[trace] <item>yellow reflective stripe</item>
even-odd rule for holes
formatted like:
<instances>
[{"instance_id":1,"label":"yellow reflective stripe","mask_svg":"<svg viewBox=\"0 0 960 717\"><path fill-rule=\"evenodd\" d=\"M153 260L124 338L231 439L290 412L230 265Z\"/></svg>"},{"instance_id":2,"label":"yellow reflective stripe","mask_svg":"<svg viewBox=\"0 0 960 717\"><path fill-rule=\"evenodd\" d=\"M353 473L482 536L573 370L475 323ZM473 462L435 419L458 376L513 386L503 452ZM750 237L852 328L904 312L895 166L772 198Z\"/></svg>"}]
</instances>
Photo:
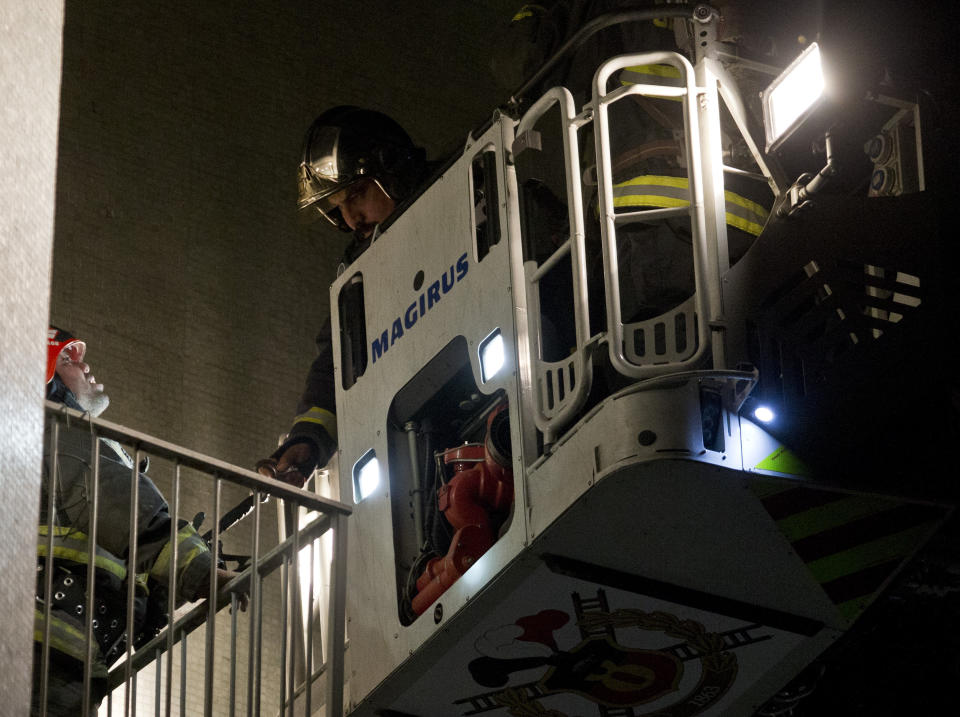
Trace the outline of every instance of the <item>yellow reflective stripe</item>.
<instances>
[{"instance_id":1,"label":"yellow reflective stripe","mask_svg":"<svg viewBox=\"0 0 960 717\"><path fill-rule=\"evenodd\" d=\"M86 660L86 640L83 632L55 615L51 614L49 646L82 662ZM44 613L39 609L35 608L34 641L42 645L44 637ZM92 665L92 676L98 678L105 678L107 674L107 668L98 658ZM94 649L95 655L99 655L99 647L94 640Z\"/></svg>"},{"instance_id":2,"label":"yellow reflective stripe","mask_svg":"<svg viewBox=\"0 0 960 717\"><path fill-rule=\"evenodd\" d=\"M187 524L178 531L177 537L178 551L178 575L199 555L209 549L192 524ZM151 576L164 582L168 572L170 558L172 554L172 547L168 541L161 551L150 572Z\"/></svg>"},{"instance_id":3,"label":"yellow reflective stripe","mask_svg":"<svg viewBox=\"0 0 960 717\"><path fill-rule=\"evenodd\" d=\"M306 412L297 416L294 420L294 424L304 422L320 424L332 438L336 439L337 435L337 423L336 416L331 412L321 408L313 407Z\"/></svg>"},{"instance_id":4,"label":"yellow reflective stripe","mask_svg":"<svg viewBox=\"0 0 960 717\"><path fill-rule=\"evenodd\" d=\"M903 558L922 540L931 533L931 523L923 523L895 534L885 536L840 552L806 563L818 582L822 584L845 576L855 571L865 569L898 558Z\"/></svg>"},{"instance_id":5,"label":"yellow reflective stripe","mask_svg":"<svg viewBox=\"0 0 960 717\"><path fill-rule=\"evenodd\" d=\"M542 6L534 4L527 4L522 6L512 18L511 23L520 21L521 20L534 15L534 10L544 14L546 13L546 9Z\"/></svg>"},{"instance_id":6,"label":"yellow reflective stripe","mask_svg":"<svg viewBox=\"0 0 960 717\"><path fill-rule=\"evenodd\" d=\"M89 544L86 535L80 531L74 530L68 527L54 526L55 539L53 553L53 557L71 561L80 564L89 564ZM127 572L125 564L110 553L97 546L95 554L94 566L116 576L121 580L125 580ZM38 556L43 558L47 557L47 546L48 526L42 525L37 527L41 538L38 542L37 551Z\"/></svg>"},{"instance_id":7,"label":"yellow reflective stripe","mask_svg":"<svg viewBox=\"0 0 960 717\"><path fill-rule=\"evenodd\" d=\"M614 189L619 188L641 185L659 185L677 188L688 189L688 182L686 177L676 177L664 175L642 175L614 185Z\"/></svg>"},{"instance_id":8,"label":"yellow reflective stripe","mask_svg":"<svg viewBox=\"0 0 960 717\"><path fill-rule=\"evenodd\" d=\"M725 200L727 205L726 220L727 224L757 236L761 233L768 216L767 210L761 205L731 191L725 189ZM732 204L746 210L746 213L737 214L730 212L728 207Z\"/></svg>"},{"instance_id":9,"label":"yellow reflective stripe","mask_svg":"<svg viewBox=\"0 0 960 717\"><path fill-rule=\"evenodd\" d=\"M630 207L643 206L663 208L689 206L689 200L659 195L626 195L628 196L615 197L613 203L615 207Z\"/></svg>"},{"instance_id":10,"label":"yellow reflective stripe","mask_svg":"<svg viewBox=\"0 0 960 717\"><path fill-rule=\"evenodd\" d=\"M83 539L87 538L83 532L68 526L53 526L53 532L55 536L65 536L74 535L79 536ZM38 533L43 536L47 536L49 533L49 525L38 525Z\"/></svg>"},{"instance_id":11,"label":"yellow reflective stripe","mask_svg":"<svg viewBox=\"0 0 960 717\"><path fill-rule=\"evenodd\" d=\"M748 233L757 236L761 233L764 225L761 223L749 220L734 214L727 212L725 215L726 223L730 226Z\"/></svg>"},{"instance_id":12,"label":"yellow reflective stripe","mask_svg":"<svg viewBox=\"0 0 960 717\"><path fill-rule=\"evenodd\" d=\"M788 516L777 521L777 526L788 540L793 542L830 529L842 526L853 521L888 510L903 504L898 501L867 495L856 494Z\"/></svg>"},{"instance_id":13,"label":"yellow reflective stripe","mask_svg":"<svg viewBox=\"0 0 960 717\"><path fill-rule=\"evenodd\" d=\"M761 205L731 191L725 189L725 198L728 203L732 203L765 218L768 214L767 210Z\"/></svg>"},{"instance_id":14,"label":"yellow reflective stripe","mask_svg":"<svg viewBox=\"0 0 960 717\"><path fill-rule=\"evenodd\" d=\"M688 190L687 178L658 175L642 175L614 185L614 193L620 195L614 197L614 207L627 207L644 206L667 208L689 206L689 199L669 195L678 193L673 190ZM769 213L761 205L729 190L725 190L725 220L728 225L747 232L755 236L760 235ZM641 195L628 193L630 187L643 187ZM668 190L665 194L651 194L658 186Z\"/></svg>"},{"instance_id":15,"label":"yellow reflective stripe","mask_svg":"<svg viewBox=\"0 0 960 717\"><path fill-rule=\"evenodd\" d=\"M681 74L679 70L671 65L657 64L650 64L648 65L631 66L624 68L624 71L644 75L650 75L660 77L675 79L681 78Z\"/></svg>"},{"instance_id":16,"label":"yellow reflective stripe","mask_svg":"<svg viewBox=\"0 0 960 717\"><path fill-rule=\"evenodd\" d=\"M652 65L631 66L623 69L619 74L619 80L622 86L629 86L638 84L665 85L675 87L681 87L681 74L678 69L670 65L664 65L650 64ZM676 102L682 102L682 97L666 97L664 98L656 98Z\"/></svg>"}]
</instances>

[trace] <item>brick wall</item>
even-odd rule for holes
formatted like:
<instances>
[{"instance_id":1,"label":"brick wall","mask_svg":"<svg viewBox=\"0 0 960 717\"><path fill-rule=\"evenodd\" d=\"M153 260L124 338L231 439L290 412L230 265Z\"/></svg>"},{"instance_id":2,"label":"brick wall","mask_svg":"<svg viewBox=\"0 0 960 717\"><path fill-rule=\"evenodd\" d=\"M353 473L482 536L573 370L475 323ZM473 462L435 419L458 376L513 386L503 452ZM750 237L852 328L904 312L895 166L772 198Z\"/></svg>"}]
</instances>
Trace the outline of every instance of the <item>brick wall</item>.
<instances>
[{"instance_id":1,"label":"brick wall","mask_svg":"<svg viewBox=\"0 0 960 717\"><path fill-rule=\"evenodd\" d=\"M314 116L333 104L357 104L385 111L402 123L433 159L462 143L468 131L483 122L501 99L486 69L490 43L515 8L512 0L395 3L387 0L356 2L213 2L114 3L103 0L66 1L63 76L51 307L51 320L86 338L92 372L108 387L113 402L105 418L245 467L267 454L288 425L313 351L313 338L328 310L327 289L346 240L329 226L300 226L295 213L295 175L303 134ZM198 714L203 698L202 637L191 638L187 713ZM200 483L184 490L183 514L211 510L208 485ZM274 603L264 614L265 645L276 644L279 611ZM227 649L218 645L217 682L224 685ZM275 541L273 509L264 512L264 535ZM264 705L273 705L277 686L264 681ZM150 715L154 695L141 684L139 697ZM226 491L225 508L242 494ZM277 601L280 589L266 591Z\"/></svg>"}]
</instances>

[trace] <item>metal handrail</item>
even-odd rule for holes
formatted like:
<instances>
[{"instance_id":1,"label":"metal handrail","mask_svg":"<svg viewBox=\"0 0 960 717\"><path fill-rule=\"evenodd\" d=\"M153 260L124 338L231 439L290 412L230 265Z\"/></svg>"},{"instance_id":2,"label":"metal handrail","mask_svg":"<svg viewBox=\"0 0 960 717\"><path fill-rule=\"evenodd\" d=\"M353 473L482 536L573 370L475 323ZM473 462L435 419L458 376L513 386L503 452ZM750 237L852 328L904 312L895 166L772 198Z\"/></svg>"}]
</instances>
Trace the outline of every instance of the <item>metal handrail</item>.
<instances>
[{"instance_id":1,"label":"metal handrail","mask_svg":"<svg viewBox=\"0 0 960 717\"><path fill-rule=\"evenodd\" d=\"M587 272L583 207L580 175L577 114L573 96L565 87L555 87L545 93L522 117L517 127L516 136L521 137L533 128L538 120L555 104L559 105L563 128L564 166L567 198L569 237L538 269L533 270L533 261L525 266L529 305L538 307L535 290L541 278L565 256L570 254L574 301L575 348L573 354L562 362L548 363L542 360L541 342L542 336L539 311L531 311L528 317L530 328L531 354L539 375L553 367L574 365L577 377L571 394L567 395L560 409L550 415L544 410L541 396L543 381L538 381L538 397L535 408L535 422L544 435L544 443L552 443L558 431L582 407L590 391L592 379L592 364L589 354L589 301L587 291Z\"/></svg>"},{"instance_id":2,"label":"metal handrail","mask_svg":"<svg viewBox=\"0 0 960 717\"><path fill-rule=\"evenodd\" d=\"M158 654L169 650L169 634L172 628L173 644L205 623L207 619L208 606L205 602L198 604L182 615L134 653L131 662L132 669L138 671L150 664ZM294 535L273 548L260 559L259 577L265 577L282 565L284 559L293 556ZM253 570L252 565L228 582L218 594L215 603L217 612L231 604L231 592L249 592ZM331 516L321 516L300 530L300 539L308 541L320 537L331 528ZM123 675L119 674L122 663L111 670L108 679L111 690L123 683Z\"/></svg>"},{"instance_id":3,"label":"metal handrail","mask_svg":"<svg viewBox=\"0 0 960 717\"><path fill-rule=\"evenodd\" d=\"M84 636L86 657L83 682L84 702L88 705L91 691L91 668L96 650L93 637L95 582L92 574L96 549L101 439L115 441L132 449L130 499L130 526L128 566L136 565L137 525L139 505L140 458L143 453L171 461L174 469L170 509L171 527L170 596L167 607L172 622L145 645L134 651L133 602L135 581L130 573L127 586L127 650L121 659L106 675L109 690L126 685L122 709L124 715L135 713L136 673L151 662L157 665L155 709L159 715L163 698L161 674L163 654L167 653L166 700L167 713L172 705L172 654L175 643L181 641L181 711L184 707L186 636L201 625L208 624L205 655L204 714L212 714L214 696L212 686L217 612L230 603L233 607L232 626L236 628L237 599L234 591L249 591L251 632L250 649L250 681L253 692L248 692L247 714L259 712L261 592L263 579L283 564L291 567L286 572L289 582L297 581L296 568L300 547L330 530L333 535L333 566L330 583L328 646L323 667L327 674L327 715L338 717L342 714L343 699L345 620L346 517L352 512L349 506L173 444L66 407L47 400L46 413L52 420L50 439L51 481L57 480L61 425L91 431L92 479L86 494L93 523L88 532L89 547ZM188 466L213 481L215 522L211 543L212 561L209 577L211 589L216 585L221 484L224 480L253 490L252 560L250 566L217 592L179 617L175 617L176 575L181 469ZM321 514L316 520L261 556L259 531L261 496L267 493ZM45 707L48 684L51 613L51 599L44 600L45 625L41 667L41 711ZM46 593L51 594L53 529L48 531L47 547ZM58 516L57 491L52 483L48 489L47 514ZM234 702L235 670L231 669L231 714ZM231 644L231 659L236 661L235 640Z\"/></svg>"},{"instance_id":4,"label":"metal handrail","mask_svg":"<svg viewBox=\"0 0 960 717\"><path fill-rule=\"evenodd\" d=\"M700 363L709 346L708 324L710 295L705 284L710 275L704 269L704 259L707 255L700 135L698 124L698 98L703 90L695 85L693 65L679 53L662 51L617 56L602 64L594 76L592 106L594 113L602 252L606 282L607 335L611 363L621 374L641 380ZM692 355L681 361L656 364L637 364L626 357L624 324L621 319L621 303L616 235L617 214L614 209L612 167L609 131L608 106L614 102L634 94L660 96L681 97L683 105L684 138L688 172L689 205L682 210L690 216L693 251L696 313L702 318L697 324L697 345ZM664 64L679 70L683 85L678 88L639 84L620 88L608 93L606 84L613 73L630 66ZM629 213L633 215L663 216L663 210L656 209Z\"/></svg>"},{"instance_id":5,"label":"metal handrail","mask_svg":"<svg viewBox=\"0 0 960 717\"><path fill-rule=\"evenodd\" d=\"M82 421L96 431L98 436L135 446L141 450L178 463L182 466L209 473L216 473L221 477L246 488L269 494L277 498L294 501L305 507L322 512L349 515L352 511L350 507L342 503L321 497L311 492L246 469L162 440L150 435L138 432L80 411L73 410L60 403L45 401L48 412Z\"/></svg>"}]
</instances>

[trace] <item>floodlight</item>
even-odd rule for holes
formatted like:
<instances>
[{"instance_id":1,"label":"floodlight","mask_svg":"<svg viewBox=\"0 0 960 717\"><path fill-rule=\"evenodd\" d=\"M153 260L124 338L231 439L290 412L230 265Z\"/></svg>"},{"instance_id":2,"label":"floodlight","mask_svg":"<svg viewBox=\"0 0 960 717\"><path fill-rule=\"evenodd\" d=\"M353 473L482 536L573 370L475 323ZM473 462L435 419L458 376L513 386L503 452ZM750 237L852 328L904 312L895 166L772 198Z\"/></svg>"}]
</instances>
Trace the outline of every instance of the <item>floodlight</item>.
<instances>
[{"instance_id":1,"label":"floodlight","mask_svg":"<svg viewBox=\"0 0 960 717\"><path fill-rule=\"evenodd\" d=\"M811 43L769 86L762 94L762 104L767 147L767 153L779 146L814 110L823 101L825 86L820 49L817 43Z\"/></svg>"},{"instance_id":2,"label":"floodlight","mask_svg":"<svg viewBox=\"0 0 960 717\"><path fill-rule=\"evenodd\" d=\"M371 495L376 489L380 482L380 468L375 452L371 448L353 467L354 499L357 504Z\"/></svg>"},{"instance_id":3,"label":"floodlight","mask_svg":"<svg viewBox=\"0 0 960 717\"><path fill-rule=\"evenodd\" d=\"M480 343L479 352L481 368L481 377L483 382L489 381L492 377L498 373L505 363L505 352L504 341L500 330L498 327Z\"/></svg>"},{"instance_id":4,"label":"floodlight","mask_svg":"<svg viewBox=\"0 0 960 717\"><path fill-rule=\"evenodd\" d=\"M754 410L754 417L758 420L764 423L769 423L773 421L775 417L774 412L769 407L761 405Z\"/></svg>"}]
</instances>

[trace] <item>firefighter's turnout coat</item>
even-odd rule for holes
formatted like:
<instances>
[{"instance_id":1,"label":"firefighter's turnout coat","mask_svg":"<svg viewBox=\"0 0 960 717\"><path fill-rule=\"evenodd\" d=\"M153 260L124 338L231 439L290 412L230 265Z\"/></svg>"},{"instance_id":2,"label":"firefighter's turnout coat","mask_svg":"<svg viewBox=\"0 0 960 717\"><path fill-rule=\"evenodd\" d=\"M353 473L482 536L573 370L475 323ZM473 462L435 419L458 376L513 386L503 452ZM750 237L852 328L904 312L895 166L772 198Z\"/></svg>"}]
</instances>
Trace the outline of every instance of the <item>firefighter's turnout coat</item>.
<instances>
[{"instance_id":1,"label":"firefighter's turnout coat","mask_svg":"<svg viewBox=\"0 0 960 717\"><path fill-rule=\"evenodd\" d=\"M138 632L146 629L148 603L159 603L149 598L149 589L159 592L168 588L172 552L170 540L170 516L166 500L148 476L134 469L132 458L116 442L100 438L99 497L96 536L94 622L94 661L91 674L98 680L106 677L107 667L120 656L124 646L127 611L125 605L127 580L137 580L135 612ZM93 437L88 428L60 426L56 462L50 454L50 426L45 441L43 498L38 540L38 574L34 640L39 645L43 643L45 601L51 601L50 649L62 661L63 655L82 662L85 655L86 583L92 498ZM178 531L177 560L175 594L178 602L193 600L210 576L211 552L190 523L184 523ZM135 475L138 483L138 500L135 567L130 565L130 511L131 491ZM53 586L49 596L45 595L45 571L51 530L53 534ZM55 462L56 470L54 478L56 505L54 517L48 516L50 474Z\"/></svg>"}]
</instances>

